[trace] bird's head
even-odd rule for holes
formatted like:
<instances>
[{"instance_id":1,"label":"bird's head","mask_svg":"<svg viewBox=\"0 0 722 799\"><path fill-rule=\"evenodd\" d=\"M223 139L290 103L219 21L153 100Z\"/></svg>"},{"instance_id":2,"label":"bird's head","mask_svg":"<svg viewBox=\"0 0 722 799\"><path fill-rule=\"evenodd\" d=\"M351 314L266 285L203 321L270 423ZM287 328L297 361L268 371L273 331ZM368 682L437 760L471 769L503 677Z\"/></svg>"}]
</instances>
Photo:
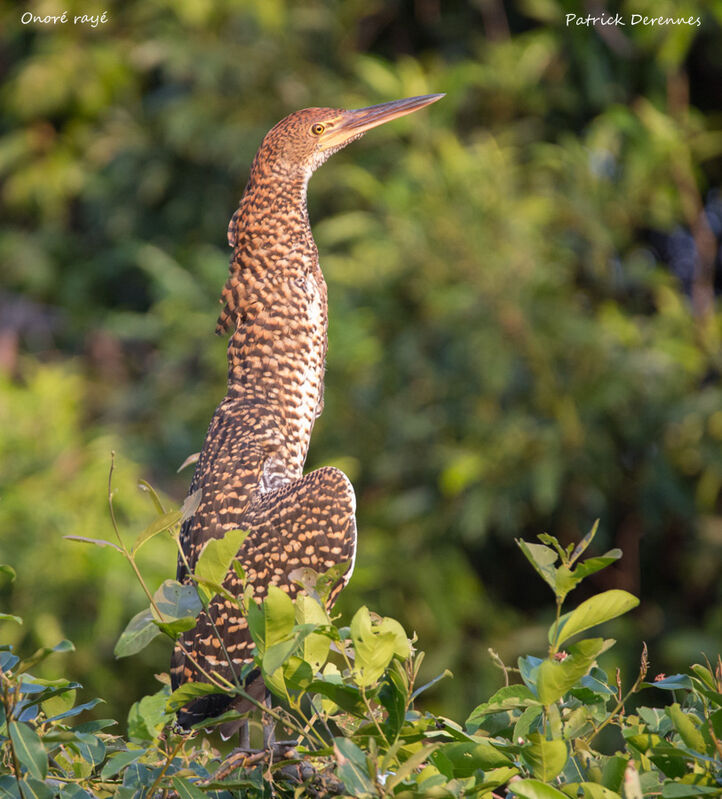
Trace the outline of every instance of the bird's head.
<instances>
[{"instance_id":1,"label":"bird's head","mask_svg":"<svg viewBox=\"0 0 722 799\"><path fill-rule=\"evenodd\" d=\"M359 137L372 128L418 110L440 99L444 94L433 94L398 100L355 110L348 110L333 108L309 108L298 111L288 116L271 129L264 139L257 156L257 162L269 165L276 171L281 171L290 176L302 175L307 179L328 157Z\"/></svg>"}]
</instances>

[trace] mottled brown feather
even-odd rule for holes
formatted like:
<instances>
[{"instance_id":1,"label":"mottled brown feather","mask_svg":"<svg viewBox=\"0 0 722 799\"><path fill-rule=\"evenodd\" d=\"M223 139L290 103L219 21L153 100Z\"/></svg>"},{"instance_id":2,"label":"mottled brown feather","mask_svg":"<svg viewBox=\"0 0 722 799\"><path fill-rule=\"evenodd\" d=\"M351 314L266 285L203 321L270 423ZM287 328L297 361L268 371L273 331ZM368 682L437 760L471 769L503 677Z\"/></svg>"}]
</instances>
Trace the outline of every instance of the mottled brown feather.
<instances>
[{"instance_id":1,"label":"mottled brown feather","mask_svg":"<svg viewBox=\"0 0 722 799\"><path fill-rule=\"evenodd\" d=\"M327 343L327 293L307 215L306 194L309 177L330 155L375 126L433 103L443 95L427 95L351 111L328 108L311 108L289 115L266 135L254 159L247 186L228 227L228 241L233 250L228 277L222 293L217 332L228 334L228 389L211 422L190 488L203 493L197 511L181 530L181 546L192 570L205 543L236 527L250 532L237 556L257 600L263 598L272 583L294 596L298 589L289 576L294 569L307 565L320 573L341 562L354 561L356 546L355 499L351 484L339 469L324 468L302 476L314 421L323 408L323 380ZM203 670L231 678L250 660L253 647L246 622L235 603L216 597L194 628L183 635L173 653L171 668L173 688L189 680L205 681ZM194 700L179 713L179 724L187 726L223 712L230 702L226 697L212 696ZM258 672L250 674L245 687L255 698L264 695ZM233 569L223 585L236 596L242 587ZM330 604L350 576L351 570L332 589ZM178 580L191 579L179 558Z\"/></svg>"},{"instance_id":2,"label":"mottled brown feather","mask_svg":"<svg viewBox=\"0 0 722 799\"><path fill-rule=\"evenodd\" d=\"M351 484L339 469L326 468L301 476L313 425L322 407L324 366L327 344L327 293L306 211L306 186L312 170L328 156L318 156L307 132L314 120L337 116L335 109L309 109L290 116L269 132L256 156L242 201L229 226L228 238L233 251L217 332L230 334L228 349L228 389L211 422L189 490L203 490L199 507L181 531L181 545L192 570L205 543L235 528L251 531L237 556L258 601L273 583L294 596L298 588L288 574L303 565L321 572L340 562L354 560L356 543L355 500ZM184 634L174 651L171 668L173 686L206 679L192 660L206 670L231 678L251 658L252 644L245 620L236 605L217 596L192 629ZM179 713L179 723L186 727L227 710L230 701L221 695L196 699ZM242 588L234 570L229 571L224 586L237 595ZM263 690L256 673L247 688L260 697ZM179 558L177 579L188 582L187 570ZM343 583L339 581L331 596L333 602Z\"/></svg>"}]
</instances>

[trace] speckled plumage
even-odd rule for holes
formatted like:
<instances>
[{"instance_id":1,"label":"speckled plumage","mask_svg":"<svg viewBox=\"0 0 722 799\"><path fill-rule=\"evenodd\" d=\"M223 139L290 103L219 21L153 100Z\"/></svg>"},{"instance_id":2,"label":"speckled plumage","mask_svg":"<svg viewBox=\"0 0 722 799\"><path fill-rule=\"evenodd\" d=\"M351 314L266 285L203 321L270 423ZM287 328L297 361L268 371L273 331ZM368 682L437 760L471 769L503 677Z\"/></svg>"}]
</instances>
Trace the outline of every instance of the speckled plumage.
<instances>
[{"instance_id":1,"label":"speckled plumage","mask_svg":"<svg viewBox=\"0 0 722 799\"><path fill-rule=\"evenodd\" d=\"M371 127L434 102L440 94L354 111L318 107L294 113L279 123L266 136L254 160L242 200L228 227L228 239L233 251L216 332L229 334L227 393L211 421L189 491L202 491L199 507L181 529L181 545L192 570L206 541L238 528L250 531L237 556L258 601L263 599L271 583L294 596L299 589L288 574L305 565L322 572L340 562L354 561L356 548L355 496L348 478L338 469L327 467L302 476L314 421L323 408L323 377L327 343L327 293L306 211L306 189L311 173L333 153ZM171 673L174 688L187 681L206 681L199 668L233 678L226 651L236 672L251 659L252 644L245 619L234 604L217 596L192 630L184 633L172 656ZM196 699L179 712L179 723L186 727L227 710L230 700L222 695ZM262 697L264 687L256 673L246 685L251 695ZM242 585L232 569L223 585L237 596ZM331 603L351 575L351 568L332 590ZM190 580L181 558L176 575L181 582Z\"/></svg>"}]
</instances>

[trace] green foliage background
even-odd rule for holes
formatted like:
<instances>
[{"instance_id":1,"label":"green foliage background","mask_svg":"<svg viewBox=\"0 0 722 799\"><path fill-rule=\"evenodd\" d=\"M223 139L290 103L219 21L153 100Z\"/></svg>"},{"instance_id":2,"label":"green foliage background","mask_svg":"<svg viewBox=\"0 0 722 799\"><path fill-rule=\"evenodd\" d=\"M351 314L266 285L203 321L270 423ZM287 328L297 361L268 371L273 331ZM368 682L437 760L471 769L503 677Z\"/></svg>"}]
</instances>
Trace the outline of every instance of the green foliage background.
<instances>
[{"instance_id":1,"label":"green foliage background","mask_svg":"<svg viewBox=\"0 0 722 799\"><path fill-rule=\"evenodd\" d=\"M552 529L565 541L576 540L599 515L601 544L625 549L623 565L599 578L595 588L625 588L642 596L641 609L612 632L623 644L648 640L654 670L679 671L722 639L722 397L719 311L710 274L719 246L702 207L721 185L721 3L642 1L610 5L609 13L701 15L701 27L565 27L564 13L589 13L577 2L293 2L281 0L135 0L97 5L71 0L60 9L42 1L0 4L0 200L2 207L0 250L0 548L24 579L2 590L3 610L25 617L26 627L11 631L26 648L68 637L78 646L66 667L91 693L110 699L116 718L166 666L164 648L152 646L132 663L115 664L111 650L124 623L143 606L139 590L108 552L65 543L62 535L108 536L104 497L110 449L117 450L117 509L128 530L141 529L154 515L136 480L147 477L179 502L191 477L175 470L199 445L225 382L224 343L212 335L229 254L224 235L257 145L268 128L292 109L312 105L354 107L440 90L448 96L426 111L374 131L332 160L310 182L310 213L330 291L330 335L325 412L315 427L308 468L331 463L344 467L358 491L360 547L356 573L338 608L368 604L420 634L430 677L450 666L457 678L441 682L434 700L448 712L472 706L498 683L486 649L493 646L506 660L544 645L551 610L514 549L512 537ZM654 243L656 235L688 231L702 264L687 293ZM44 14L66 9L70 15L108 11L110 22L97 27L20 25L22 10ZM144 569L159 583L175 573L173 547L154 540L144 551Z\"/></svg>"}]
</instances>

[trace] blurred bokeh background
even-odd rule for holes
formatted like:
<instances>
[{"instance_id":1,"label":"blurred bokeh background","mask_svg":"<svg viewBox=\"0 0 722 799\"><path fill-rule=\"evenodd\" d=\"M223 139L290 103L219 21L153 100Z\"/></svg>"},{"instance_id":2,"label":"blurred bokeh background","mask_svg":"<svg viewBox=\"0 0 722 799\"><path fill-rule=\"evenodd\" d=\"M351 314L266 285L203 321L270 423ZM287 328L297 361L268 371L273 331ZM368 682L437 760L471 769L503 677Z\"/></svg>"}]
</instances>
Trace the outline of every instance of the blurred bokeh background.
<instances>
[{"instance_id":1,"label":"blurred bokeh background","mask_svg":"<svg viewBox=\"0 0 722 799\"><path fill-rule=\"evenodd\" d=\"M167 670L168 648L157 642L136 659L114 662L112 650L119 631L144 602L128 566L112 552L70 543L63 535L112 536L105 498L111 449L117 451L116 502L124 534L135 536L155 515L136 480L146 478L173 504L182 501L193 470L175 471L198 448L225 385L225 343L212 335L229 256L224 231L243 188L253 154L266 130L287 113L311 105L357 107L412 95L446 91L442 103L374 131L332 159L310 182L310 214L329 288L330 332L325 413L317 421L307 467L338 464L350 475L358 495L360 546L356 574L338 606L345 614L364 603L417 631L428 677L449 666L456 678L441 683L430 701L449 716L463 714L501 683L487 648L511 662L519 653L542 653L552 599L513 543L546 530L572 542L601 519L596 551L619 545L626 553L618 568L600 573L590 590L621 586L642 596L640 610L610 628L630 669L646 639L654 671L675 672L722 642L722 315L722 3L655 0L602 4L572 0L306 0L77 0L20 2L0 2L0 559L19 570L16 584L0 586L1 609L26 617L23 628L3 623L2 636L28 649L69 637L78 646L63 665L116 716L154 687L153 673ZM699 16L701 25L566 27L566 12ZM175 574L171 542L154 540L140 558L151 585ZM21 25L27 12L109 15L106 25Z\"/></svg>"}]
</instances>

